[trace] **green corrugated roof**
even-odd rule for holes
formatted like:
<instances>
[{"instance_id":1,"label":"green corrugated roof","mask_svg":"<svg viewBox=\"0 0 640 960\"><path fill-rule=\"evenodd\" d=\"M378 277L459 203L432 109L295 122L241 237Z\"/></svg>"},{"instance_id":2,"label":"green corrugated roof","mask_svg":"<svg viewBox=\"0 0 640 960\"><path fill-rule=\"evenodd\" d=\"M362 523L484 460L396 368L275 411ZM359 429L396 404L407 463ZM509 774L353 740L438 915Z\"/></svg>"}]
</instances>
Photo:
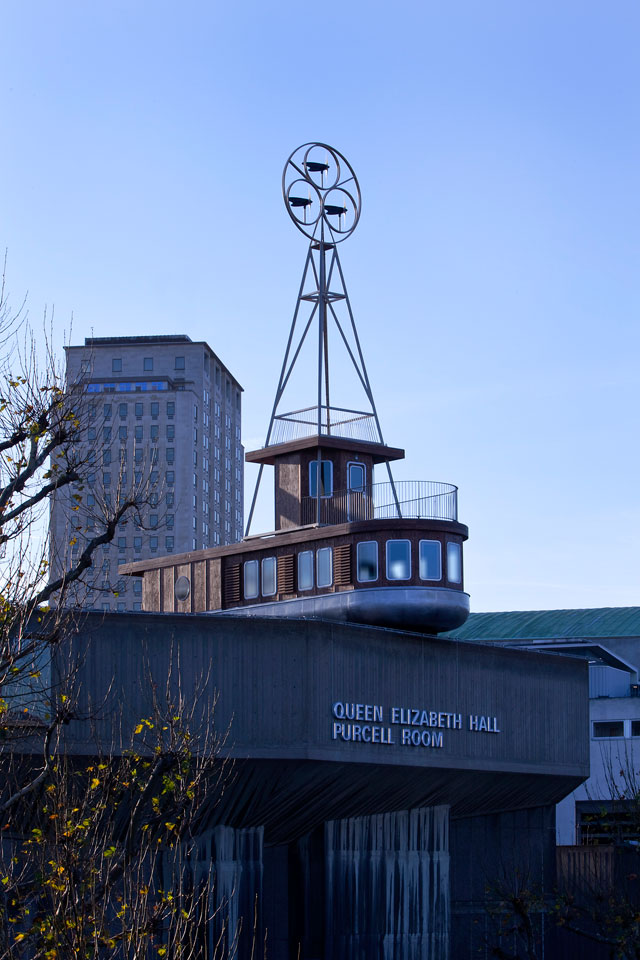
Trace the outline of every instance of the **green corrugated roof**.
<instances>
[{"instance_id":1,"label":"green corrugated roof","mask_svg":"<svg viewBox=\"0 0 640 960\"><path fill-rule=\"evenodd\" d=\"M605 608L558 610L492 612L471 613L465 624L456 629L441 635L466 640L496 641L518 639L640 637L640 607Z\"/></svg>"}]
</instances>

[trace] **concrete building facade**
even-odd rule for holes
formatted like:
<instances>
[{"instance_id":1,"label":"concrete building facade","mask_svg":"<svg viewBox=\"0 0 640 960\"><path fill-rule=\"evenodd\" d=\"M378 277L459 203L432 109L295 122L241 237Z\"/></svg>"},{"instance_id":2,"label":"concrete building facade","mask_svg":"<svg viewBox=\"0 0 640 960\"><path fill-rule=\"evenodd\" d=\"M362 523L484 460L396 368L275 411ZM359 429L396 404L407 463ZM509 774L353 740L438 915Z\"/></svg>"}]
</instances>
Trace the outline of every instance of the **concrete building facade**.
<instances>
[{"instance_id":1,"label":"concrete building facade","mask_svg":"<svg viewBox=\"0 0 640 960\"><path fill-rule=\"evenodd\" d=\"M206 342L193 342L187 335L86 338L84 344L65 347L67 388L82 393L81 450L85 483L65 489L53 499L51 514L52 570L56 573L81 553L83 542L99 533L101 521L122 493L134 489L140 492L141 514L121 521L112 542L99 548L87 579L75 589L75 600L94 609L121 611L141 609L140 585L120 576L117 569L125 562L227 544L240 540L243 534L243 450L241 436L241 385Z\"/></svg>"},{"instance_id":2,"label":"concrete building facade","mask_svg":"<svg viewBox=\"0 0 640 960\"><path fill-rule=\"evenodd\" d=\"M636 845L640 842L637 813L637 798L640 791L638 764L640 757L640 687L638 671L640 663L640 607L622 607L567 610L523 611L472 614L464 625L450 633L458 639L579 656L589 660L589 718L590 778L561 801L556 807L556 840L559 846L618 843Z\"/></svg>"}]
</instances>

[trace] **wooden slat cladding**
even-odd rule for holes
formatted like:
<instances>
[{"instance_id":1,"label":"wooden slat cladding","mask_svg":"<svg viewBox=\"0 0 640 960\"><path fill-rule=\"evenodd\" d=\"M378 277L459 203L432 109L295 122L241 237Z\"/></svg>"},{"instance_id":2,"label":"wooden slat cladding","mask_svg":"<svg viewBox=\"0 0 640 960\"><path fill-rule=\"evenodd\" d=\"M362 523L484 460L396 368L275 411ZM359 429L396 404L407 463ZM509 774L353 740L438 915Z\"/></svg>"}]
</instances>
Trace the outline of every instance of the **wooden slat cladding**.
<instances>
[{"instance_id":1,"label":"wooden slat cladding","mask_svg":"<svg viewBox=\"0 0 640 960\"><path fill-rule=\"evenodd\" d=\"M336 586L343 586L352 584L351 565L351 544L343 544L334 547L334 582Z\"/></svg>"},{"instance_id":2,"label":"wooden slat cladding","mask_svg":"<svg viewBox=\"0 0 640 960\"><path fill-rule=\"evenodd\" d=\"M294 593L294 556L290 554L277 557L277 594L290 594Z\"/></svg>"},{"instance_id":3,"label":"wooden slat cladding","mask_svg":"<svg viewBox=\"0 0 640 960\"><path fill-rule=\"evenodd\" d=\"M224 601L225 605L240 602L240 596L241 564L229 564L224 572Z\"/></svg>"}]
</instances>

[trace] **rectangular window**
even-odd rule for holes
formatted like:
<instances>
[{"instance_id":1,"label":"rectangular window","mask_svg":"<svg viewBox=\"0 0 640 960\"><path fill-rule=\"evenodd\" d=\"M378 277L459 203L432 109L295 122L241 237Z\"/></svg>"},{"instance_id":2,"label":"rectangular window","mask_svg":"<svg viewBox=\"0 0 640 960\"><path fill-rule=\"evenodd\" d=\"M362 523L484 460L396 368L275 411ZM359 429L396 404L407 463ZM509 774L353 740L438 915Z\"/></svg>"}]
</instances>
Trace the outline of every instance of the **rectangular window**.
<instances>
[{"instance_id":1,"label":"rectangular window","mask_svg":"<svg viewBox=\"0 0 640 960\"><path fill-rule=\"evenodd\" d=\"M103 451L103 465L109 465L111 462L111 449L107 449Z\"/></svg>"},{"instance_id":2,"label":"rectangular window","mask_svg":"<svg viewBox=\"0 0 640 960\"><path fill-rule=\"evenodd\" d=\"M175 425L169 423L166 428L166 433L167 439L172 440L175 438Z\"/></svg>"},{"instance_id":3,"label":"rectangular window","mask_svg":"<svg viewBox=\"0 0 640 960\"><path fill-rule=\"evenodd\" d=\"M631 720L631 737L640 737L640 720Z\"/></svg>"},{"instance_id":4,"label":"rectangular window","mask_svg":"<svg viewBox=\"0 0 640 960\"><path fill-rule=\"evenodd\" d=\"M620 738L624 736L624 720L608 720L606 721L593 721L593 738Z\"/></svg>"},{"instance_id":5,"label":"rectangular window","mask_svg":"<svg viewBox=\"0 0 640 960\"><path fill-rule=\"evenodd\" d=\"M175 414L175 402L171 401L167 403L167 417L169 418L173 418Z\"/></svg>"},{"instance_id":6,"label":"rectangular window","mask_svg":"<svg viewBox=\"0 0 640 960\"><path fill-rule=\"evenodd\" d=\"M127 438L127 426L125 425L119 427L119 439L122 440L126 440Z\"/></svg>"},{"instance_id":7,"label":"rectangular window","mask_svg":"<svg viewBox=\"0 0 640 960\"><path fill-rule=\"evenodd\" d=\"M172 506L174 503L174 493L171 491L166 493L165 497L165 501L167 506Z\"/></svg>"},{"instance_id":8,"label":"rectangular window","mask_svg":"<svg viewBox=\"0 0 640 960\"><path fill-rule=\"evenodd\" d=\"M376 541L365 541L357 544L357 576L358 582L371 582L377 580L378 576L378 545Z\"/></svg>"},{"instance_id":9,"label":"rectangular window","mask_svg":"<svg viewBox=\"0 0 640 960\"><path fill-rule=\"evenodd\" d=\"M156 536L151 536L149 541L150 549L153 552L157 551L158 547L158 537Z\"/></svg>"},{"instance_id":10,"label":"rectangular window","mask_svg":"<svg viewBox=\"0 0 640 960\"><path fill-rule=\"evenodd\" d=\"M103 441L108 443L111 439L111 427L103 427Z\"/></svg>"},{"instance_id":11,"label":"rectangular window","mask_svg":"<svg viewBox=\"0 0 640 960\"><path fill-rule=\"evenodd\" d=\"M95 403L91 403L88 408L89 418L91 419L95 419L96 417L96 405Z\"/></svg>"},{"instance_id":12,"label":"rectangular window","mask_svg":"<svg viewBox=\"0 0 640 960\"><path fill-rule=\"evenodd\" d=\"M126 537L119 537L118 540L118 548L119 552L124 552L126 548Z\"/></svg>"},{"instance_id":13,"label":"rectangular window","mask_svg":"<svg viewBox=\"0 0 640 960\"><path fill-rule=\"evenodd\" d=\"M274 596L276 592L276 557L263 558L261 565L262 579L262 596Z\"/></svg>"},{"instance_id":14,"label":"rectangular window","mask_svg":"<svg viewBox=\"0 0 640 960\"><path fill-rule=\"evenodd\" d=\"M89 427L87 433L87 438L90 442L91 441L96 439L96 428L94 427Z\"/></svg>"},{"instance_id":15,"label":"rectangular window","mask_svg":"<svg viewBox=\"0 0 640 960\"><path fill-rule=\"evenodd\" d=\"M119 391L122 392L129 392L131 389L131 383L127 382L120 382L118 386Z\"/></svg>"},{"instance_id":16,"label":"rectangular window","mask_svg":"<svg viewBox=\"0 0 640 960\"><path fill-rule=\"evenodd\" d=\"M333 576L332 571L332 548L326 547L317 550L316 557L316 565L317 587L327 587L332 585Z\"/></svg>"},{"instance_id":17,"label":"rectangular window","mask_svg":"<svg viewBox=\"0 0 640 960\"><path fill-rule=\"evenodd\" d=\"M148 357L143 359L143 371L153 371L153 357Z\"/></svg>"},{"instance_id":18,"label":"rectangular window","mask_svg":"<svg viewBox=\"0 0 640 960\"><path fill-rule=\"evenodd\" d=\"M309 495L312 497L318 497L317 484L318 474L320 471L320 497L330 497L333 493L333 463L329 460L325 460L319 461L315 460L310 462L309 467Z\"/></svg>"},{"instance_id":19,"label":"rectangular window","mask_svg":"<svg viewBox=\"0 0 640 960\"><path fill-rule=\"evenodd\" d=\"M151 413L152 419L157 419L159 414L159 403L157 402L152 402L151 405Z\"/></svg>"},{"instance_id":20,"label":"rectangular window","mask_svg":"<svg viewBox=\"0 0 640 960\"><path fill-rule=\"evenodd\" d=\"M387 580L405 580L410 579L411 573L411 545L409 540L388 540L386 546Z\"/></svg>"},{"instance_id":21,"label":"rectangular window","mask_svg":"<svg viewBox=\"0 0 640 960\"><path fill-rule=\"evenodd\" d=\"M152 470L150 474L150 481L152 485L156 485L158 482L158 471L156 470Z\"/></svg>"},{"instance_id":22,"label":"rectangular window","mask_svg":"<svg viewBox=\"0 0 640 960\"><path fill-rule=\"evenodd\" d=\"M461 544L451 541L447 543L447 579L453 583L460 583L462 578L462 570L461 565L462 561L461 554Z\"/></svg>"},{"instance_id":23,"label":"rectangular window","mask_svg":"<svg viewBox=\"0 0 640 960\"><path fill-rule=\"evenodd\" d=\"M313 555L313 551L303 551L298 556L298 590L303 591L312 589L314 584Z\"/></svg>"},{"instance_id":24,"label":"rectangular window","mask_svg":"<svg viewBox=\"0 0 640 960\"><path fill-rule=\"evenodd\" d=\"M119 403L119 415L120 419L126 419L128 411L128 403Z\"/></svg>"},{"instance_id":25,"label":"rectangular window","mask_svg":"<svg viewBox=\"0 0 640 960\"><path fill-rule=\"evenodd\" d=\"M107 402L104 406L103 411L105 420L106 419L110 419L112 415L112 404Z\"/></svg>"},{"instance_id":26,"label":"rectangular window","mask_svg":"<svg viewBox=\"0 0 640 960\"><path fill-rule=\"evenodd\" d=\"M252 560L244 563L244 595L245 599L252 599L258 596L258 560Z\"/></svg>"},{"instance_id":27,"label":"rectangular window","mask_svg":"<svg viewBox=\"0 0 640 960\"><path fill-rule=\"evenodd\" d=\"M441 546L440 541L428 540L421 540L419 544L419 575L422 580L440 581L442 577Z\"/></svg>"},{"instance_id":28,"label":"rectangular window","mask_svg":"<svg viewBox=\"0 0 640 960\"><path fill-rule=\"evenodd\" d=\"M141 463L143 460L144 452L142 447L136 447L134 454L134 458L136 463Z\"/></svg>"},{"instance_id":29,"label":"rectangular window","mask_svg":"<svg viewBox=\"0 0 640 960\"><path fill-rule=\"evenodd\" d=\"M165 546L167 550L168 551L172 551L174 548L174 537L172 536L166 536L165 539Z\"/></svg>"},{"instance_id":30,"label":"rectangular window","mask_svg":"<svg viewBox=\"0 0 640 960\"><path fill-rule=\"evenodd\" d=\"M159 437L159 425L151 425L150 430L151 441L157 441Z\"/></svg>"},{"instance_id":31,"label":"rectangular window","mask_svg":"<svg viewBox=\"0 0 640 960\"><path fill-rule=\"evenodd\" d=\"M166 517L166 526L169 528L173 528L174 524L174 514L167 514Z\"/></svg>"},{"instance_id":32,"label":"rectangular window","mask_svg":"<svg viewBox=\"0 0 640 960\"><path fill-rule=\"evenodd\" d=\"M175 448L171 447L166 447L166 459L168 463L173 463L175 459Z\"/></svg>"},{"instance_id":33,"label":"rectangular window","mask_svg":"<svg viewBox=\"0 0 640 960\"><path fill-rule=\"evenodd\" d=\"M112 358L112 372L118 372L116 373L122 372L122 358Z\"/></svg>"},{"instance_id":34,"label":"rectangular window","mask_svg":"<svg viewBox=\"0 0 640 960\"><path fill-rule=\"evenodd\" d=\"M175 359L175 367L174 365L175 370L185 370L185 356L176 356Z\"/></svg>"},{"instance_id":35,"label":"rectangular window","mask_svg":"<svg viewBox=\"0 0 640 960\"><path fill-rule=\"evenodd\" d=\"M169 470L165 472L165 476L166 482L169 485L173 485L175 482L175 474L173 470L169 471Z\"/></svg>"},{"instance_id":36,"label":"rectangular window","mask_svg":"<svg viewBox=\"0 0 640 960\"><path fill-rule=\"evenodd\" d=\"M111 482L111 474L109 473L104 473L103 476L103 486L106 487L110 486ZM89 475L92 476L96 476L94 475Z\"/></svg>"},{"instance_id":37,"label":"rectangular window","mask_svg":"<svg viewBox=\"0 0 640 960\"><path fill-rule=\"evenodd\" d=\"M142 441L143 437L143 429L144 429L142 425L136 425L134 429L134 435L136 441Z\"/></svg>"},{"instance_id":38,"label":"rectangular window","mask_svg":"<svg viewBox=\"0 0 640 960\"><path fill-rule=\"evenodd\" d=\"M135 405L135 414L136 418L141 418L143 415L143 403L141 402L136 402Z\"/></svg>"},{"instance_id":39,"label":"rectangular window","mask_svg":"<svg viewBox=\"0 0 640 960\"><path fill-rule=\"evenodd\" d=\"M150 527L154 528L158 526L158 515L156 514L151 514L149 519Z\"/></svg>"},{"instance_id":40,"label":"rectangular window","mask_svg":"<svg viewBox=\"0 0 640 960\"><path fill-rule=\"evenodd\" d=\"M138 537L134 537L134 550L137 554L141 551L142 547L142 538L137 536Z\"/></svg>"}]
</instances>

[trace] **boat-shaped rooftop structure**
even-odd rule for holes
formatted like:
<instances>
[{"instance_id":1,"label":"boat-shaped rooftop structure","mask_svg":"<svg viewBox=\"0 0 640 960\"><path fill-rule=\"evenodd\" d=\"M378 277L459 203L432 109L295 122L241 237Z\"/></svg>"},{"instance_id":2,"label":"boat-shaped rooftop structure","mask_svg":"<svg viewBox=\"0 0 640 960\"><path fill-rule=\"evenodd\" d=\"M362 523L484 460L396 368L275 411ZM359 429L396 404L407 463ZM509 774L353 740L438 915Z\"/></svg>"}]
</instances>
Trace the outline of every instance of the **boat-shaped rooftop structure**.
<instances>
[{"instance_id":1,"label":"boat-shaped rooftop structure","mask_svg":"<svg viewBox=\"0 0 640 960\"><path fill-rule=\"evenodd\" d=\"M323 144L307 144L292 153L284 169L283 194L289 215L310 241L304 272L264 446L246 454L246 461L260 465L258 478L243 542L125 565L122 572L143 578L143 609L170 612L207 612L248 617L315 617L436 633L461 625L469 614L469 598L463 587L463 544L469 532L458 520L456 486L432 481L394 481L390 464L404 457L404 450L385 444L337 251L338 244L353 232L360 215L360 190L351 167L338 151ZM329 327L335 327L347 350L365 399L362 410L330 404ZM317 323L317 401L309 406L282 413L282 401L305 339ZM274 530L264 534L249 533L264 466L274 467ZM374 482L375 467L386 469L385 482Z\"/></svg>"}]
</instances>

